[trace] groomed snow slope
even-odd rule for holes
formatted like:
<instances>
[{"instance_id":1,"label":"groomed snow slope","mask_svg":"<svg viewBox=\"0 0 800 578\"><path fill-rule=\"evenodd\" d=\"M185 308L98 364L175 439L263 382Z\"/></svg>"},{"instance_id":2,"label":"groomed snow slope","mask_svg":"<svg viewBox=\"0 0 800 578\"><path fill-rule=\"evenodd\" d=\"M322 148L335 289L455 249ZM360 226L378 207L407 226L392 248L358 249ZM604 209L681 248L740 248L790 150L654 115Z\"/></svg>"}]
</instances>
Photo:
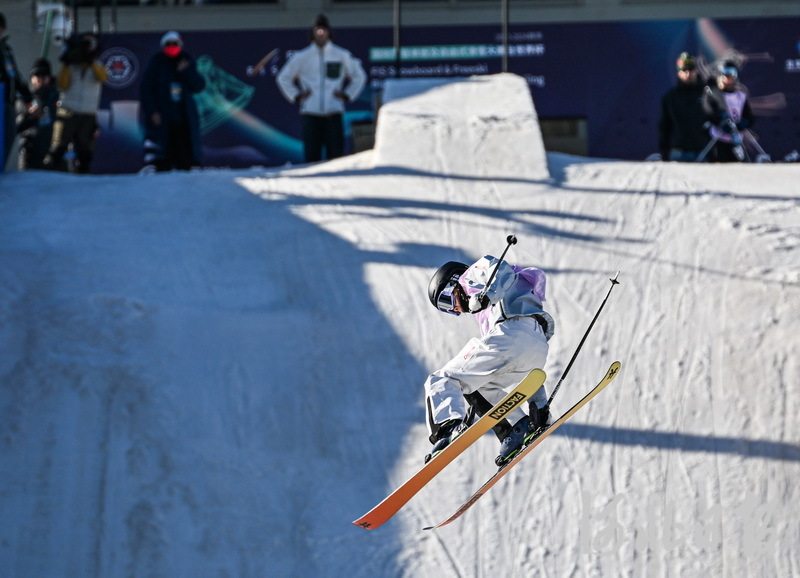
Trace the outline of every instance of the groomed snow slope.
<instances>
[{"instance_id":1,"label":"groomed snow slope","mask_svg":"<svg viewBox=\"0 0 800 578\"><path fill-rule=\"evenodd\" d=\"M479 171L461 172L460 159L439 154L435 172L375 161L380 150L313 166L279 170L213 171L146 176L78 177L33 172L0 176L0 573L5 577L209 577L768 576L800 576L800 423L800 307L800 165L701 166L603 161L547 154L548 179L502 170L508 150L486 149ZM487 435L384 527L369 533L349 524L415 471L429 446L423 424L422 381L476 332L472 319L438 315L424 294L431 271L447 259L468 260L500 251L509 232L520 239L508 256L513 262L540 266L549 273L548 306L559 324L546 369L554 385L608 287L608 277L619 269L621 281L555 402L562 409L580 397L616 358L624 363L621 377L456 523L438 532L419 530L449 514L490 473L497 442ZM411 116L417 134L405 151L417 168L427 163L426 125ZM480 108L483 91L469 91L471 109Z\"/></svg>"}]
</instances>

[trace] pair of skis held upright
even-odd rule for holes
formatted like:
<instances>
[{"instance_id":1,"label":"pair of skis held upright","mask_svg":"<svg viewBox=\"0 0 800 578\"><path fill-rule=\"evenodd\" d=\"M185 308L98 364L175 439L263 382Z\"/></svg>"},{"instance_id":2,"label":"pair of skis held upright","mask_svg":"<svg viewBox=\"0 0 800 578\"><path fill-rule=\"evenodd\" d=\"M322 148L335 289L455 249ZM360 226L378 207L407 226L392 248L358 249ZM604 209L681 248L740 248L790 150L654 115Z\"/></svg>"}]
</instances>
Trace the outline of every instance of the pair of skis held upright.
<instances>
[{"instance_id":1,"label":"pair of skis held upright","mask_svg":"<svg viewBox=\"0 0 800 578\"><path fill-rule=\"evenodd\" d=\"M533 369L520 384L488 412L475 422L441 452L435 456L414 475L366 514L352 523L369 530L378 528L387 521L433 478L465 450L500 421L510 412L518 407L543 385L546 377L542 369ZM441 522L425 529L432 529L441 527L451 523L463 514L530 452L568 420L612 381L619 372L620 362L613 362L601 382L553 423L537 434L515 457L496 472L461 506L452 515Z\"/></svg>"}]
</instances>

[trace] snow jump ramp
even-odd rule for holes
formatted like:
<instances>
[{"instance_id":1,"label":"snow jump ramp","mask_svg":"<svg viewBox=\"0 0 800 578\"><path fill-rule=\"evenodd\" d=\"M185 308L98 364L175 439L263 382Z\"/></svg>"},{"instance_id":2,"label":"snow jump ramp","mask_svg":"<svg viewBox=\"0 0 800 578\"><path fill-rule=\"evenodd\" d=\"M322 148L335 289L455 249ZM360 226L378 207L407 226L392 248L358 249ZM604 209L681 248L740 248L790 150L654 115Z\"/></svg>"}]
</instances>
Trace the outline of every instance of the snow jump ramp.
<instances>
[{"instance_id":1,"label":"snow jump ramp","mask_svg":"<svg viewBox=\"0 0 800 578\"><path fill-rule=\"evenodd\" d=\"M513 73L454 79L431 78L423 79L391 79L386 81L377 123L374 159L375 167L400 167L425 173L482 178L517 178L538 180L549 178L545 152L538 119L527 82Z\"/></svg>"}]
</instances>

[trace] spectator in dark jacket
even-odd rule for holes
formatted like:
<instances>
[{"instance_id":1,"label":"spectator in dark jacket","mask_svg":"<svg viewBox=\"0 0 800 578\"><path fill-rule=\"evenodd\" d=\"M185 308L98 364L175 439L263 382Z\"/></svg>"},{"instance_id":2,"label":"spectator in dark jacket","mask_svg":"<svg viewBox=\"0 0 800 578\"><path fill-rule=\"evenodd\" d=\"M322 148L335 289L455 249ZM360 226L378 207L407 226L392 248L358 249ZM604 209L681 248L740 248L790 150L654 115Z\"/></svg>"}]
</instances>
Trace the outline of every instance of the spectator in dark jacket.
<instances>
[{"instance_id":1,"label":"spectator in dark jacket","mask_svg":"<svg viewBox=\"0 0 800 578\"><path fill-rule=\"evenodd\" d=\"M58 104L59 94L52 76L52 70L49 61L44 58L39 58L35 62L30 74L33 102L31 106L17 117L17 131L20 136L20 149L17 167L21 170L44 168L44 160L50 148Z\"/></svg>"},{"instance_id":2,"label":"spectator in dark jacket","mask_svg":"<svg viewBox=\"0 0 800 578\"><path fill-rule=\"evenodd\" d=\"M145 134L145 164L154 166L157 171L164 171L173 169L186 170L201 163L202 155L199 115L193 95L205 89L205 80L198 72L193 58L183 50L183 40L175 30L165 33L161 40L161 51L150 59L142 81L140 94L142 118Z\"/></svg>"},{"instance_id":3,"label":"spectator in dark jacket","mask_svg":"<svg viewBox=\"0 0 800 578\"><path fill-rule=\"evenodd\" d=\"M676 61L677 73L677 84L664 95L661 102L661 113L659 125L659 150L662 160L690 162L697 160L699 153L704 149L710 138L704 125L707 119L703 106L704 84L700 79L695 59L687 52L683 52Z\"/></svg>"},{"instance_id":4,"label":"spectator in dark jacket","mask_svg":"<svg viewBox=\"0 0 800 578\"><path fill-rule=\"evenodd\" d=\"M0 173L2 171L14 140L16 131L15 114L15 105L18 95L28 107L32 102L32 97L25 81L20 77L15 59L11 48L7 41L6 19L4 15L0 12L0 82L4 87L4 116L2 140L2 145L0 153Z\"/></svg>"}]
</instances>

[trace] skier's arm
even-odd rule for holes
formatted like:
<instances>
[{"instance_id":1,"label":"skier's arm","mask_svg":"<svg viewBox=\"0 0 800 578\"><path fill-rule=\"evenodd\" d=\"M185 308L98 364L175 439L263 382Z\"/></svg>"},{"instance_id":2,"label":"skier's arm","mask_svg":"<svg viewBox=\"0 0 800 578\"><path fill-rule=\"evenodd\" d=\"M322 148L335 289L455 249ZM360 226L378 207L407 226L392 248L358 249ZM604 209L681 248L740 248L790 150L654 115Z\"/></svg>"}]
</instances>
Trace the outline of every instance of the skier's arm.
<instances>
[{"instance_id":1,"label":"skier's arm","mask_svg":"<svg viewBox=\"0 0 800 578\"><path fill-rule=\"evenodd\" d=\"M472 265L462 276L461 284L469 298L470 312L477 312L500 301L514 283L516 274L512 266L503 261L498 264L498 259L492 256L487 255ZM491 283L487 288L486 284L497 266L497 271Z\"/></svg>"}]
</instances>

